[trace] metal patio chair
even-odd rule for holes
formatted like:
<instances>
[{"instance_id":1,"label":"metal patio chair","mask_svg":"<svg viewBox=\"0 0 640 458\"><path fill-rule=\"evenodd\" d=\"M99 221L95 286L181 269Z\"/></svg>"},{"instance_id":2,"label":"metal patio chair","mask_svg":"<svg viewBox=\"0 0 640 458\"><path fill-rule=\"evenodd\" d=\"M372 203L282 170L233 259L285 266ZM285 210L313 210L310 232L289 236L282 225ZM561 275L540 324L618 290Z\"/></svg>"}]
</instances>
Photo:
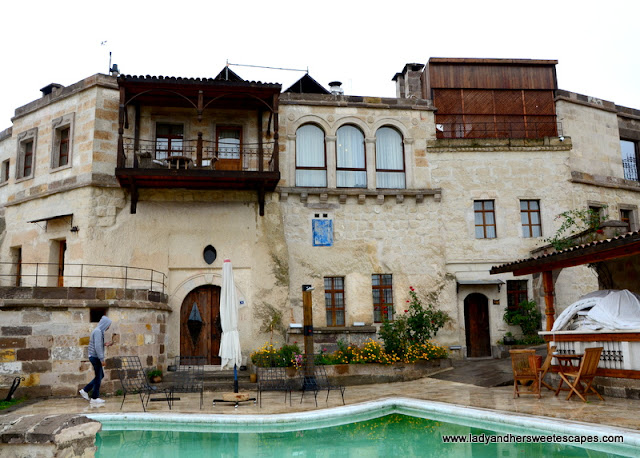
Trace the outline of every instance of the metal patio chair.
<instances>
[{"instance_id":1,"label":"metal patio chair","mask_svg":"<svg viewBox=\"0 0 640 458\"><path fill-rule=\"evenodd\" d=\"M261 408L262 397L262 393L266 391L281 391L285 393L285 403L288 393L291 406L291 392L301 388L301 380L297 377L288 377L286 371L286 367L257 367L257 396Z\"/></svg>"},{"instance_id":2,"label":"metal patio chair","mask_svg":"<svg viewBox=\"0 0 640 458\"><path fill-rule=\"evenodd\" d=\"M119 375L123 391L123 399L121 405L121 410L128 394L139 394L143 409L146 413L146 407L150 399L153 394L163 394L171 410L171 392L169 389L161 388L150 384L138 356L120 356L113 359L117 360Z\"/></svg>"},{"instance_id":3,"label":"metal patio chair","mask_svg":"<svg viewBox=\"0 0 640 458\"><path fill-rule=\"evenodd\" d=\"M174 380L170 387L172 404L177 399L173 397L173 393L200 393L200 410L203 406L204 378L204 367L206 363L206 357L202 356L176 356L175 360L176 370L174 374Z\"/></svg>"},{"instance_id":4,"label":"metal patio chair","mask_svg":"<svg viewBox=\"0 0 640 458\"><path fill-rule=\"evenodd\" d=\"M314 366L313 371L314 377L305 377L302 386L302 390L301 403L302 403L306 390L314 393L314 400L317 408L317 396L320 391L327 390L326 402L328 402L328 398L331 391L339 391L342 399L343 405L345 404L344 395L346 388L342 385L332 383L326 373L326 368L322 365Z\"/></svg>"}]
</instances>

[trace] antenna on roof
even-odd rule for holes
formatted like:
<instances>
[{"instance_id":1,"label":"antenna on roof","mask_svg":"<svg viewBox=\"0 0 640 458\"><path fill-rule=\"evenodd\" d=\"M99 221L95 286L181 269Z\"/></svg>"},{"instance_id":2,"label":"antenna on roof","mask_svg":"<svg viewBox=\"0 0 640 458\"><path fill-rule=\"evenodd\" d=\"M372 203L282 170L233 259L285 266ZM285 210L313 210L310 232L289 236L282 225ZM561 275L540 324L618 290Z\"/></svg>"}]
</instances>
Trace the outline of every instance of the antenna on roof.
<instances>
[{"instance_id":1,"label":"antenna on roof","mask_svg":"<svg viewBox=\"0 0 640 458\"><path fill-rule=\"evenodd\" d=\"M256 68L271 69L277 70L294 71L307 72L308 74L308 66L306 70L302 69L283 68L277 67L262 66L258 65L241 64L229 63L227 60L227 67L231 65L235 66L248 67Z\"/></svg>"}]
</instances>

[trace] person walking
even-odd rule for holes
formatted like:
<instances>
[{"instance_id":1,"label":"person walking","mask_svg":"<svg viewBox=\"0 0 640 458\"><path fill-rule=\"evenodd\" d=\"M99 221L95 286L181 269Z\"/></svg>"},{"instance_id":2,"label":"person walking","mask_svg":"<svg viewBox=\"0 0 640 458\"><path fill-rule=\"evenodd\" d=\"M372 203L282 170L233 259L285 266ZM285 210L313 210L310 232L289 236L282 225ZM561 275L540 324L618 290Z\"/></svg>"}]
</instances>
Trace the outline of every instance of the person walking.
<instances>
[{"instance_id":1,"label":"person walking","mask_svg":"<svg viewBox=\"0 0 640 458\"><path fill-rule=\"evenodd\" d=\"M79 394L85 399L89 401L92 406L99 406L106 402L99 397L100 384L104 376L102 367L105 366L105 355L104 348L112 345L113 341L105 343L104 338L104 334L109 328L113 321L106 316L102 316L97 326L93 331L90 336L88 351L89 360L94 368L95 376L83 389L79 390ZM88 396L91 391L91 397Z\"/></svg>"}]
</instances>

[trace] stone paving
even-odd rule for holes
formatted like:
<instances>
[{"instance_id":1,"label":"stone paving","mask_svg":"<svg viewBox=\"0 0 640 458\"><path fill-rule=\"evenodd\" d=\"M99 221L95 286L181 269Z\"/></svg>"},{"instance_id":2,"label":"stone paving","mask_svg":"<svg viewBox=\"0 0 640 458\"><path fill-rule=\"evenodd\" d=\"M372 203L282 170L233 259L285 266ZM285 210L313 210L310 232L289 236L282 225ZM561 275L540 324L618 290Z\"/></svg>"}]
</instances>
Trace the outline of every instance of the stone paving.
<instances>
[{"instance_id":1,"label":"stone paving","mask_svg":"<svg viewBox=\"0 0 640 458\"><path fill-rule=\"evenodd\" d=\"M346 387L345 400L346 404L352 404L396 396L449 403L457 405L511 412L528 415L542 416L640 430L640 420L638 416L640 400L635 400L607 397L604 402L596 399L585 403L574 397L569 401L565 400L566 394L555 397L551 391L544 390L540 399L530 395L514 399L512 386L488 387L433 378L424 378L415 381ZM212 404L212 398L220 398L220 392L206 392L204 409L199 410L199 394L180 394L181 400L174 403L172 412L189 413L210 413L236 415L255 414L274 414L307 411L342 405L339 393L332 392L327 402L322 392L318 397L318 407L316 407L312 396L306 396L301 404L299 394L294 394L291 405L285 401L282 393L264 393L262 407L247 402L236 409L231 404ZM133 412L143 412L138 396L129 396L120 411L121 397L108 397L104 407L92 408L81 396L71 398L43 400L20 408L13 414L75 414ZM166 402L149 402L148 412L169 412Z\"/></svg>"}]
</instances>

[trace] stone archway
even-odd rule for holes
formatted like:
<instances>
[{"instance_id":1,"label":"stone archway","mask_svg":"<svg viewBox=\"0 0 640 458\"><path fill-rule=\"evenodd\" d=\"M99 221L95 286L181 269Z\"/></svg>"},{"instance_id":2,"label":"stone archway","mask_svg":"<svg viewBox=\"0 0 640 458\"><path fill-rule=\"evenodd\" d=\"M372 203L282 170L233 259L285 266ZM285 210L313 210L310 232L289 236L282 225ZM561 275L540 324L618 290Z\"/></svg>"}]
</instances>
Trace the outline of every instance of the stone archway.
<instances>
[{"instance_id":1,"label":"stone archway","mask_svg":"<svg viewBox=\"0 0 640 458\"><path fill-rule=\"evenodd\" d=\"M472 293L465 298L464 303L465 328L467 352L467 357L482 357L491 356L491 346L489 324L488 299L485 295L478 293Z\"/></svg>"},{"instance_id":2,"label":"stone archway","mask_svg":"<svg viewBox=\"0 0 640 458\"><path fill-rule=\"evenodd\" d=\"M196 288L187 294L181 306L180 313L180 356L205 356L208 365L219 365L221 361L218 355L222 331L220 319L220 286L204 285Z\"/></svg>"}]
</instances>

